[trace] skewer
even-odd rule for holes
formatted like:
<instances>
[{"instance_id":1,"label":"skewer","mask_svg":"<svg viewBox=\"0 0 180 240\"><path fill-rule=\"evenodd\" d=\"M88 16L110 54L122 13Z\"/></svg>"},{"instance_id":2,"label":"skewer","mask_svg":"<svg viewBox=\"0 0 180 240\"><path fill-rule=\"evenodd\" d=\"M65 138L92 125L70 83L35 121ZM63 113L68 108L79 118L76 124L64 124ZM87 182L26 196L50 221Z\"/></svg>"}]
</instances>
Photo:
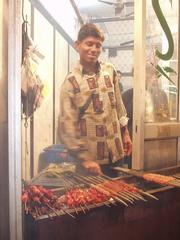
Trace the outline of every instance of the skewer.
<instances>
[{"instance_id":1,"label":"skewer","mask_svg":"<svg viewBox=\"0 0 180 240\"><path fill-rule=\"evenodd\" d=\"M47 216L51 219L53 219L53 218L52 214L48 213L47 212Z\"/></svg>"},{"instance_id":2,"label":"skewer","mask_svg":"<svg viewBox=\"0 0 180 240\"><path fill-rule=\"evenodd\" d=\"M176 178L176 180L171 181L170 180L169 185L177 186L175 187L180 187L180 180L179 182Z\"/></svg>"},{"instance_id":3,"label":"skewer","mask_svg":"<svg viewBox=\"0 0 180 240\"><path fill-rule=\"evenodd\" d=\"M131 192L130 192L126 190L122 191L128 196L134 199L135 200L140 200L142 199L138 198L138 196L137 196Z\"/></svg>"},{"instance_id":4,"label":"skewer","mask_svg":"<svg viewBox=\"0 0 180 240\"><path fill-rule=\"evenodd\" d=\"M131 193L134 197L135 198L137 199L135 200L141 200L147 202L147 200L141 196L141 195L137 193L132 193L131 191ZM128 195L129 193L130 192L125 191L126 192L127 192Z\"/></svg>"},{"instance_id":5,"label":"skewer","mask_svg":"<svg viewBox=\"0 0 180 240\"><path fill-rule=\"evenodd\" d=\"M101 187L108 191L112 194L113 194L113 197L116 196L116 198L120 199L121 197L124 201L125 200L129 202L132 203L134 202L122 193L121 192L117 193L109 188L103 185L103 187Z\"/></svg>"},{"instance_id":6,"label":"skewer","mask_svg":"<svg viewBox=\"0 0 180 240\"><path fill-rule=\"evenodd\" d=\"M102 203L108 207L111 207L111 205L105 202Z\"/></svg>"},{"instance_id":7,"label":"skewer","mask_svg":"<svg viewBox=\"0 0 180 240\"><path fill-rule=\"evenodd\" d=\"M134 196L130 196L126 194L126 193L122 191L118 192L116 192L109 188L108 186L103 185L104 188L108 190L106 191L111 191L112 192L113 191L114 193L115 194L119 197L121 197L125 200L130 201L128 202L133 203L134 199L132 197ZM88 179L92 179L93 178L93 180L92 181L99 184L100 183L105 182L101 179L98 179L92 176L92 177L88 177Z\"/></svg>"},{"instance_id":8,"label":"skewer","mask_svg":"<svg viewBox=\"0 0 180 240\"><path fill-rule=\"evenodd\" d=\"M89 208L86 203L83 203L83 204L88 211L89 209ZM75 187L80 188L81 188L80 184L76 185ZM70 182L73 184L75 183L73 181L69 179L69 183ZM83 213L85 211L84 209ZM73 185L72 186L74 187Z\"/></svg>"},{"instance_id":9,"label":"skewer","mask_svg":"<svg viewBox=\"0 0 180 240\"><path fill-rule=\"evenodd\" d=\"M128 191L127 189L125 192L125 189L122 193L121 191L117 193L121 195L121 193L127 197L128 198L130 198L130 200L135 200L133 199L138 200L140 200L140 198L133 193ZM104 182L104 178L103 180L101 177L97 176L98 180L98 181L103 182ZM96 177L92 177L93 179ZM142 198L141 199L142 201Z\"/></svg>"},{"instance_id":10,"label":"skewer","mask_svg":"<svg viewBox=\"0 0 180 240\"><path fill-rule=\"evenodd\" d=\"M103 182L98 180L99 179L94 179L90 177L85 177L89 179L87 180L94 184L101 184Z\"/></svg>"},{"instance_id":11,"label":"skewer","mask_svg":"<svg viewBox=\"0 0 180 240\"><path fill-rule=\"evenodd\" d=\"M104 191L108 192L108 194L111 194L112 198L119 202L123 203L126 207L127 206L129 205L125 202L123 202L125 201L120 198L121 196L118 195L113 193L110 189L103 187L105 186L99 185L95 185L95 187L101 191L103 190Z\"/></svg>"},{"instance_id":12,"label":"skewer","mask_svg":"<svg viewBox=\"0 0 180 240\"><path fill-rule=\"evenodd\" d=\"M65 183L66 181L66 185L68 181L68 185L66 187L66 191L71 190L73 186L72 183L73 182L71 182L68 180L66 178ZM73 209L76 213L76 215L78 215L78 211L76 207L73 208ZM69 183L69 181L70 182L70 186Z\"/></svg>"},{"instance_id":13,"label":"skewer","mask_svg":"<svg viewBox=\"0 0 180 240\"><path fill-rule=\"evenodd\" d=\"M59 216L58 212L47 203L46 202L46 206L50 209L58 216Z\"/></svg>"},{"instance_id":14,"label":"skewer","mask_svg":"<svg viewBox=\"0 0 180 240\"><path fill-rule=\"evenodd\" d=\"M106 191L104 191L105 189L100 188L102 187L97 186L94 184L93 184L86 179L86 177L82 176L81 176L78 174L77 174L74 176L81 180L85 182L87 184L97 189L97 190L102 192L107 195L108 192L108 196L110 192L106 190ZM112 196L115 200L122 203L123 205L128 206L128 204L121 199L116 196Z\"/></svg>"},{"instance_id":15,"label":"skewer","mask_svg":"<svg viewBox=\"0 0 180 240\"><path fill-rule=\"evenodd\" d=\"M74 208L74 209L76 213L76 215L78 215L78 211L77 208Z\"/></svg>"},{"instance_id":16,"label":"skewer","mask_svg":"<svg viewBox=\"0 0 180 240\"><path fill-rule=\"evenodd\" d=\"M65 182L69 184L68 185L67 190L72 190L70 189L74 188L75 183L71 180L68 178L69 179L66 178ZM73 210L75 211L78 216L78 211L76 207L74 206ZM86 214L86 213L83 207L80 205L81 210ZM89 207L88 209L87 205L84 204L87 210L89 210Z\"/></svg>"},{"instance_id":17,"label":"skewer","mask_svg":"<svg viewBox=\"0 0 180 240\"><path fill-rule=\"evenodd\" d=\"M125 190L117 192L120 194L123 193L125 195L129 195L127 197L133 198L131 199L134 200L132 199L140 200L135 194L127 190ZM107 179L105 175L103 177L105 178L104 180L103 178L99 176L98 177L101 182L104 182L105 179L106 179ZM112 181L110 180L108 179L108 181Z\"/></svg>"},{"instance_id":18,"label":"skewer","mask_svg":"<svg viewBox=\"0 0 180 240\"><path fill-rule=\"evenodd\" d=\"M104 205L108 206L109 208L110 206L109 204L111 204L113 204L113 203L109 201L105 202L107 203L104 202ZM95 203L91 204L91 206L95 207L99 206ZM72 176L74 177L78 180L81 180L82 183L82 179L80 179L80 178L76 176ZM88 211L89 209L89 208L85 203L84 205L87 209ZM89 185L89 183L85 181L83 181L84 183ZM72 177L70 181L74 183L72 180ZM84 213L85 210L81 208L83 211ZM109 202L109 203L108 205L108 202ZM79 184L79 186L80 186L80 185ZM81 207L82 207L82 206L81 205Z\"/></svg>"},{"instance_id":19,"label":"skewer","mask_svg":"<svg viewBox=\"0 0 180 240\"><path fill-rule=\"evenodd\" d=\"M112 169L118 170L116 171L121 171L132 175L135 176L139 177L144 178L143 175L143 173L142 172L138 172L134 170L122 168L120 167L115 167ZM156 181L151 181L162 185L171 185L176 187L180 187L180 181L176 182L176 180L172 180L170 181L168 183L168 181L164 184L161 183ZM177 177L173 175L172 177ZM144 173L147 174L149 173ZM163 174L162 176L164 176Z\"/></svg>"},{"instance_id":20,"label":"skewer","mask_svg":"<svg viewBox=\"0 0 180 240\"><path fill-rule=\"evenodd\" d=\"M72 181L75 186L77 185L81 185L79 184L83 182L81 180L79 183L79 179L75 178L75 175L78 173L71 174L73 173L69 174L71 173L65 173L66 178L70 179L71 183Z\"/></svg>"},{"instance_id":21,"label":"skewer","mask_svg":"<svg viewBox=\"0 0 180 240\"><path fill-rule=\"evenodd\" d=\"M85 210L81 204L80 207L84 214L86 214Z\"/></svg>"},{"instance_id":22,"label":"skewer","mask_svg":"<svg viewBox=\"0 0 180 240\"><path fill-rule=\"evenodd\" d=\"M151 198L155 199L156 200L160 200L158 198L153 195L150 194L150 193L142 191L143 190L139 190L140 193L144 195L149 196Z\"/></svg>"},{"instance_id":23,"label":"skewer","mask_svg":"<svg viewBox=\"0 0 180 240\"><path fill-rule=\"evenodd\" d=\"M75 210L75 211L78 216L78 211L76 207L74 207L73 210Z\"/></svg>"},{"instance_id":24,"label":"skewer","mask_svg":"<svg viewBox=\"0 0 180 240\"><path fill-rule=\"evenodd\" d=\"M67 214L73 218L77 218L76 217L67 211L63 209L60 210Z\"/></svg>"},{"instance_id":25,"label":"skewer","mask_svg":"<svg viewBox=\"0 0 180 240\"><path fill-rule=\"evenodd\" d=\"M35 213L37 219L39 216L39 215L36 205L35 208Z\"/></svg>"},{"instance_id":26,"label":"skewer","mask_svg":"<svg viewBox=\"0 0 180 240\"><path fill-rule=\"evenodd\" d=\"M109 180L109 178L107 176L103 175L101 176L93 177L94 176L89 177L85 177L81 176L86 179L86 183L90 183L89 182L88 180L92 180L91 178L93 178L94 183L95 182L97 182L97 177L98 179L98 180L103 181L103 179L105 179ZM157 200L159 199L154 196L148 193L144 192L143 191L138 189L138 192L142 194L150 197L156 200ZM131 196L131 198L133 194L136 199L137 199L137 198L142 200L144 201L148 201L145 199L137 193L136 194L134 193L129 193L128 191L128 194L132 194ZM110 192L114 195L114 191L113 193L111 189L105 189ZM123 197L124 197L124 193L120 196ZM128 201L127 199L127 195L126 198L127 202ZM131 199L130 201L132 202ZM101 187L102 189L102 186Z\"/></svg>"},{"instance_id":27,"label":"skewer","mask_svg":"<svg viewBox=\"0 0 180 240\"><path fill-rule=\"evenodd\" d=\"M73 187L72 182L69 181L69 179L65 179L66 186L65 184L65 186L67 189L71 189Z\"/></svg>"},{"instance_id":28,"label":"skewer","mask_svg":"<svg viewBox=\"0 0 180 240\"><path fill-rule=\"evenodd\" d=\"M126 196L128 195L124 193L126 192L121 191L123 192L119 192L118 195L119 195L125 199L126 200L133 204L134 200L132 197Z\"/></svg>"},{"instance_id":29,"label":"skewer","mask_svg":"<svg viewBox=\"0 0 180 240\"><path fill-rule=\"evenodd\" d=\"M133 172L133 174L137 176L142 177L142 174L141 173L137 173L137 175L135 171L128 169L126 169L119 167L114 168L117 169L118 171L118 169L122 171L124 170L124 172L131 173L129 172ZM148 196L156 200L157 200L159 199L149 193L143 191L139 189L137 189L139 193L143 194L144 195ZM103 174L103 178L107 178L106 179L108 178L104 175ZM146 201L144 198L141 200Z\"/></svg>"},{"instance_id":30,"label":"skewer","mask_svg":"<svg viewBox=\"0 0 180 240\"><path fill-rule=\"evenodd\" d=\"M123 190L123 193L126 194L126 195L134 200L142 200L142 196L141 198L139 197L140 195L139 196L135 193L131 192L127 190Z\"/></svg>"},{"instance_id":31,"label":"skewer","mask_svg":"<svg viewBox=\"0 0 180 240\"><path fill-rule=\"evenodd\" d=\"M24 204L24 208L27 215L28 211L28 210L26 202Z\"/></svg>"},{"instance_id":32,"label":"skewer","mask_svg":"<svg viewBox=\"0 0 180 240\"><path fill-rule=\"evenodd\" d=\"M129 174L134 175L132 176L142 177L142 173L140 172L136 172L138 171L130 169L119 167L113 167L112 169L123 172Z\"/></svg>"},{"instance_id":33,"label":"skewer","mask_svg":"<svg viewBox=\"0 0 180 240\"><path fill-rule=\"evenodd\" d=\"M105 185L99 185L101 186L97 186L101 188L100 189L106 190L107 192L111 193L113 198L120 202L124 204L126 202L122 201L125 200L131 203L133 203L132 201L124 196L121 195L112 190L107 187L103 186ZM85 179L91 183L92 184L97 183L97 181L94 181L90 179L87 178L89 177L85 177ZM84 177L85 176L81 176L83 179ZM127 202L125 205L127 206ZM96 185L95 186L97 187Z\"/></svg>"},{"instance_id":34,"label":"skewer","mask_svg":"<svg viewBox=\"0 0 180 240\"><path fill-rule=\"evenodd\" d=\"M68 179L68 180L72 185L73 186L78 186L79 184L78 182L78 185L76 181L73 181L73 178L70 178L69 174L66 179ZM74 179L74 180L75 180L76 179Z\"/></svg>"},{"instance_id":35,"label":"skewer","mask_svg":"<svg viewBox=\"0 0 180 240\"><path fill-rule=\"evenodd\" d=\"M58 187L54 188L51 188L51 190L53 193L56 192L63 190L64 190L64 187Z\"/></svg>"},{"instance_id":36,"label":"skewer","mask_svg":"<svg viewBox=\"0 0 180 240\"><path fill-rule=\"evenodd\" d=\"M103 174L104 175L98 176L97 177L98 179L102 181L109 180L110 180L107 176Z\"/></svg>"},{"instance_id":37,"label":"skewer","mask_svg":"<svg viewBox=\"0 0 180 240\"><path fill-rule=\"evenodd\" d=\"M174 174L174 175L171 176L178 180L180 180L180 175L178 174L179 175Z\"/></svg>"}]
</instances>

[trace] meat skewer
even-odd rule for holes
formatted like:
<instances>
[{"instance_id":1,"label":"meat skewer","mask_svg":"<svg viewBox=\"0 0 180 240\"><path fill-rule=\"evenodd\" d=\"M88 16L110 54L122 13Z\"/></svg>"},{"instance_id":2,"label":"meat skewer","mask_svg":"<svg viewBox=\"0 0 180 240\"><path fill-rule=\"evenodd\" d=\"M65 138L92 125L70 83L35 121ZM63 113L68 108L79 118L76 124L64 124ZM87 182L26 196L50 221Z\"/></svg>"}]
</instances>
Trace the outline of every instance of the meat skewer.
<instances>
[{"instance_id":1,"label":"meat skewer","mask_svg":"<svg viewBox=\"0 0 180 240\"><path fill-rule=\"evenodd\" d=\"M146 201L143 197L134 192L131 191L131 192L127 190L124 188L123 189L119 189L119 196L122 196L123 195L127 198L133 201L134 200L141 200ZM104 181L104 179L98 176L96 177L90 177L97 180L98 178L98 182L99 182L103 183ZM116 181L112 181L113 185L116 185L118 182L118 180L114 180ZM113 189L113 186L110 186L110 189Z\"/></svg>"},{"instance_id":2,"label":"meat skewer","mask_svg":"<svg viewBox=\"0 0 180 240\"><path fill-rule=\"evenodd\" d=\"M26 188L23 192L22 196L22 200L25 206L26 214L30 213L34 218L38 218L42 215L48 215L51 219L52 217L52 216L49 211L50 210L57 216L59 216L60 215L59 210L66 213L72 217L75 218L72 214L67 211L63 210L60 206L57 211L55 204L57 200L57 196L53 194L53 192L52 191L41 186L30 185L26 187Z\"/></svg>"},{"instance_id":3,"label":"meat skewer","mask_svg":"<svg viewBox=\"0 0 180 240\"><path fill-rule=\"evenodd\" d=\"M134 201L134 200L123 193L124 192L118 193L118 192L113 190L113 188L109 188L111 187L105 185L105 183L101 183L103 184L99 184L99 186L108 191L112 194L118 197L119 198L121 198L126 201L130 203L133 203Z\"/></svg>"},{"instance_id":4,"label":"meat skewer","mask_svg":"<svg viewBox=\"0 0 180 240\"><path fill-rule=\"evenodd\" d=\"M65 184L66 191L67 191L73 188L74 182L73 184L70 180L69 182L69 179L65 178L67 179L64 179L64 181L66 185ZM74 207L74 210L78 216L78 211L76 207ZM83 211L84 213L84 208ZM81 207L81 209L82 209L82 208Z\"/></svg>"},{"instance_id":5,"label":"meat skewer","mask_svg":"<svg viewBox=\"0 0 180 240\"><path fill-rule=\"evenodd\" d=\"M83 181L84 183L94 187L97 189L98 186L98 188L100 187L99 191L106 190L106 191L109 196L110 193L113 198L117 197L116 198L117 201L121 201L122 204L122 200L124 205L126 205L128 204L126 202L127 202L132 203L133 203L134 200L137 200L137 197L135 198L131 196L129 195L131 194L126 194L125 190L124 192L120 194L116 192L112 192L110 187L110 190L109 188L105 186L101 186L100 182L103 180L97 179L97 178L92 176L90 177L91 176L86 177L78 174L76 172L76 175L71 175L74 177L78 178L78 180L82 182ZM125 203L124 201L125 201L126 201ZM113 194L115 195L112 195Z\"/></svg>"},{"instance_id":6,"label":"meat skewer","mask_svg":"<svg viewBox=\"0 0 180 240\"><path fill-rule=\"evenodd\" d=\"M137 194L138 192L142 195L147 196L156 200L158 200L158 198L149 193L143 191L137 188L133 187L132 188L131 193L133 193ZM109 178L107 176L103 175L101 176L103 177L99 176L98 177L98 178L102 178L102 180L105 179L109 180ZM129 187L129 185L124 183L125 185Z\"/></svg>"},{"instance_id":7,"label":"meat skewer","mask_svg":"<svg viewBox=\"0 0 180 240\"><path fill-rule=\"evenodd\" d=\"M163 185L169 185L177 187L180 187L180 181L175 178L175 176L168 176L160 174L154 173L145 173L134 171L136 170L127 169L120 167L115 167L112 169L118 170L116 171L121 171L132 175L135 176L140 177L146 180L146 181L150 181Z\"/></svg>"},{"instance_id":8,"label":"meat skewer","mask_svg":"<svg viewBox=\"0 0 180 240\"><path fill-rule=\"evenodd\" d=\"M120 196L123 195L127 197L128 198L130 198L130 200L138 200L142 200L142 198L140 199L139 196L136 196L135 193L130 192L125 190L124 188L123 191L120 191L118 192ZM103 183L104 181L104 179L98 176L96 177L92 177L90 178L97 179L99 183ZM112 180L113 184L117 184L116 183L118 180L114 181L113 182ZM111 190L111 187L110 188Z\"/></svg>"},{"instance_id":9,"label":"meat skewer","mask_svg":"<svg viewBox=\"0 0 180 240\"><path fill-rule=\"evenodd\" d=\"M54 189L53 191L44 188L40 186L30 185L23 191L22 199L26 213L31 213L34 218L38 218L43 215L47 215L50 217L59 216L65 213L69 215L74 218L76 217L70 212L72 211L76 212L77 215L80 210L85 214L88 212L91 207L96 206L94 207L101 206L103 202L103 204L109 207L114 204L120 203L127 207L129 203L133 204L135 200L140 200L147 201L142 195L158 200L158 199L149 193L144 192L130 184L126 183L121 180L112 180L105 175L99 176L91 176L93 175L84 176L77 173L66 173L64 182L65 188L65 194L59 197L54 194L58 189ZM173 179L168 181L173 183ZM63 190L61 188L58 190Z\"/></svg>"},{"instance_id":10,"label":"meat skewer","mask_svg":"<svg viewBox=\"0 0 180 240\"><path fill-rule=\"evenodd\" d=\"M142 175L143 179L146 179L144 180L155 182L163 185L167 185L173 181L175 180L175 178L170 176L166 176L158 174L150 173L146 173Z\"/></svg>"},{"instance_id":11,"label":"meat skewer","mask_svg":"<svg viewBox=\"0 0 180 240\"><path fill-rule=\"evenodd\" d=\"M109 195L110 197L110 192L101 187L94 184L86 179L86 177L81 176L77 174L75 175L74 176L74 177L82 181L84 181L84 182L92 187L96 188L98 191L102 192L108 196ZM121 199L116 196L115 197L112 193L111 196L112 198L126 206L128 206L128 204Z\"/></svg>"},{"instance_id":12,"label":"meat skewer","mask_svg":"<svg viewBox=\"0 0 180 240\"><path fill-rule=\"evenodd\" d=\"M72 179L68 179L68 180L71 184L73 188L74 186L74 181L73 183ZM81 204L80 206L81 210L86 214L85 210ZM86 205L85 201L83 204L88 211L89 209L90 208ZM81 186L79 184L75 186L78 188ZM77 211L77 213L78 213L78 212Z\"/></svg>"},{"instance_id":13,"label":"meat skewer","mask_svg":"<svg viewBox=\"0 0 180 240\"><path fill-rule=\"evenodd\" d=\"M106 201L106 202L103 202L104 205L106 205L107 207L111 207L111 203L112 205L116 205L116 203L114 201ZM98 206L97 203L94 203L92 204L92 207L93 205L97 207ZM75 184L75 182L73 181L72 177L70 181ZM76 185L77 187L81 187L80 183L79 185ZM84 183L87 184L87 182ZM74 175L73 176L74 177ZM79 179L78 179L79 180ZM82 182L82 181L81 181ZM98 189L99 190L99 189ZM88 207L88 206L87 206ZM89 208L88 209L89 209Z\"/></svg>"},{"instance_id":14,"label":"meat skewer","mask_svg":"<svg viewBox=\"0 0 180 240\"><path fill-rule=\"evenodd\" d=\"M110 192L110 193L114 194L119 197L122 198L127 201L131 203L133 203L134 200L130 197L126 195L126 194L121 191L121 193L117 193L119 192L113 190L113 188L111 188L105 185L105 182L102 183L102 181L98 181L97 178L95 181L93 178L92 182L94 181L94 183L99 184L99 186ZM88 177L88 179L92 179L91 177Z\"/></svg>"},{"instance_id":15,"label":"meat skewer","mask_svg":"<svg viewBox=\"0 0 180 240\"><path fill-rule=\"evenodd\" d=\"M125 200L132 203L133 202L129 200L124 198L125 197L121 196L121 199L118 194L112 190L109 190L111 189L105 187L102 185L98 185L99 188L104 190L110 194L113 198L119 202L123 203L125 206L129 206L128 205L124 200ZM94 184L93 181L87 179L87 177L80 176L80 178L85 179L87 182L87 184L93 184L94 187L96 187L98 186ZM122 199L123 198L123 201Z\"/></svg>"},{"instance_id":16,"label":"meat skewer","mask_svg":"<svg viewBox=\"0 0 180 240\"><path fill-rule=\"evenodd\" d=\"M135 192L132 191L130 192L126 190L124 190L125 193L131 197L133 196L136 200L142 200L146 202L147 200L144 198L139 194L138 195L138 189L136 189L137 191L136 192L134 191ZM99 179L101 179L101 181L108 180L110 179L106 176L104 175L102 176L98 176ZM120 181L118 180L114 181L116 182Z\"/></svg>"}]
</instances>

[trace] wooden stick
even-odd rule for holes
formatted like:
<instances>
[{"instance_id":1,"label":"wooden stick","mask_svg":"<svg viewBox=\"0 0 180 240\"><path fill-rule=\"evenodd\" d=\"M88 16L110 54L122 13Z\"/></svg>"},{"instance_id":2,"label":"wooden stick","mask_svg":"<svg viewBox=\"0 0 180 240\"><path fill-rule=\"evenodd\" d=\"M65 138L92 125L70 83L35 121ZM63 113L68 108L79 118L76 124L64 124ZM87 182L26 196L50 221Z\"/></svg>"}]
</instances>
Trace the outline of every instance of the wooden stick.
<instances>
[{"instance_id":1,"label":"wooden stick","mask_svg":"<svg viewBox=\"0 0 180 240\"><path fill-rule=\"evenodd\" d=\"M147 192L145 192L141 190L139 190L140 193L147 196L156 200L160 200L158 198L154 196Z\"/></svg>"},{"instance_id":2,"label":"wooden stick","mask_svg":"<svg viewBox=\"0 0 180 240\"><path fill-rule=\"evenodd\" d=\"M77 218L66 210L62 209L61 209L63 212L67 214L73 218Z\"/></svg>"},{"instance_id":3,"label":"wooden stick","mask_svg":"<svg viewBox=\"0 0 180 240\"><path fill-rule=\"evenodd\" d=\"M106 189L106 192L104 191L105 189L103 189L100 187L96 185L91 183L91 181L88 181L87 178L83 177L84 176L78 176L80 175L76 176L78 178L85 182L89 185L93 187L107 195L109 195L110 191L109 193ZM123 205L128 206L128 204L121 199L116 196L112 196L113 198L117 200L117 201L122 203ZM85 178L85 180L83 179Z\"/></svg>"}]
</instances>

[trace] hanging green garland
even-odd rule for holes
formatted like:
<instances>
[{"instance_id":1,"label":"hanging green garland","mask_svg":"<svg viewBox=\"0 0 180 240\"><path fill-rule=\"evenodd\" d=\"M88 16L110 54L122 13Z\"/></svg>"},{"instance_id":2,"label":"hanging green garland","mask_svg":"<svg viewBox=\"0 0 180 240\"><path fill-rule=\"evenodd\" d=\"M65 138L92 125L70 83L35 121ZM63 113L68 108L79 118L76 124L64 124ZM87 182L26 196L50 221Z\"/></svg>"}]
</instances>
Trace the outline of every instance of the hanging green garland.
<instances>
[{"instance_id":1,"label":"hanging green garland","mask_svg":"<svg viewBox=\"0 0 180 240\"><path fill-rule=\"evenodd\" d=\"M159 0L152 0L152 5L157 17L164 32L167 38L168 42L168 49L166 53L161 53L157 48L156 53L157 57L158 57L163 60L167 61L168 60L173 56L174 48L174 43L173 39L172 34L165 18L162 11L160 6L159 4ZM171 6L172 4L172 0L170 0Z\"/></svg>"}]
</instances>

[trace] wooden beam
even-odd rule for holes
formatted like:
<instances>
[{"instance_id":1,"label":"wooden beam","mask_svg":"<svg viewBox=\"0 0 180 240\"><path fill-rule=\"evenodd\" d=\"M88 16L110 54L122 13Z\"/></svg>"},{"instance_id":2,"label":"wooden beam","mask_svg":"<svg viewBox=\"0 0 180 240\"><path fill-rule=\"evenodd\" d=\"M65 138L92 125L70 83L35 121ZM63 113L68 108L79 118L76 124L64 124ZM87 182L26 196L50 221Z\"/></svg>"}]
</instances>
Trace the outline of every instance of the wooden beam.
<instances>
[{"instance_id":1,"label":"wooden beam","mask_svg":"<svg viewBox=\"0 0 180 240\"><path fill-rule=\"evenodd\" d=\"M22 41L21 22L21 0L9 0L8 5L9 5L8 28L9 28L8 33L8 137L9 159L9 208L10 230L10 240L22 240L22 217L21 194L21 136L21 56Z\"/></svg>"},{"instance_id":2,"label":"wooden beam","mask_svg":"<svg viewBox=\"0 0 180 240\"><path fill-rule=\"evenodd\" d=\"M84 23L78 8L74 0L70 0L70 2L74 10L81 25L85 24Z\"/></svg>"},{"instance_id":3,"label":"wooden beam","mask_svg":"<svg viewBox=\"0 0 180 240\"><path fill-rule=\"evenodd\" d=\"M98 18L90 19L90 22L93 23L108 22L112 22L123 21L127 21L134 20L134 17L122 17L124 18L120 17L115 17L107 18L103 17L105 18Z\"/></svg>"},{"instance_id":4,"label":"wooden beam","mask_svg":"<svg viewBox=\"0 0 180 240\"><path fill-rule=\"evenodd\" d=\"M146 57L145 53L146 47L146 1L142 0L137 0L139 1L135 1L135 10L134 33L134 82L133 87L134 85L133 104L133 137L132 168L138 170L143 169L144 165L144 120L145 100L144 102L145 96L145 75Z\"/></svg>"}]
</instances>

